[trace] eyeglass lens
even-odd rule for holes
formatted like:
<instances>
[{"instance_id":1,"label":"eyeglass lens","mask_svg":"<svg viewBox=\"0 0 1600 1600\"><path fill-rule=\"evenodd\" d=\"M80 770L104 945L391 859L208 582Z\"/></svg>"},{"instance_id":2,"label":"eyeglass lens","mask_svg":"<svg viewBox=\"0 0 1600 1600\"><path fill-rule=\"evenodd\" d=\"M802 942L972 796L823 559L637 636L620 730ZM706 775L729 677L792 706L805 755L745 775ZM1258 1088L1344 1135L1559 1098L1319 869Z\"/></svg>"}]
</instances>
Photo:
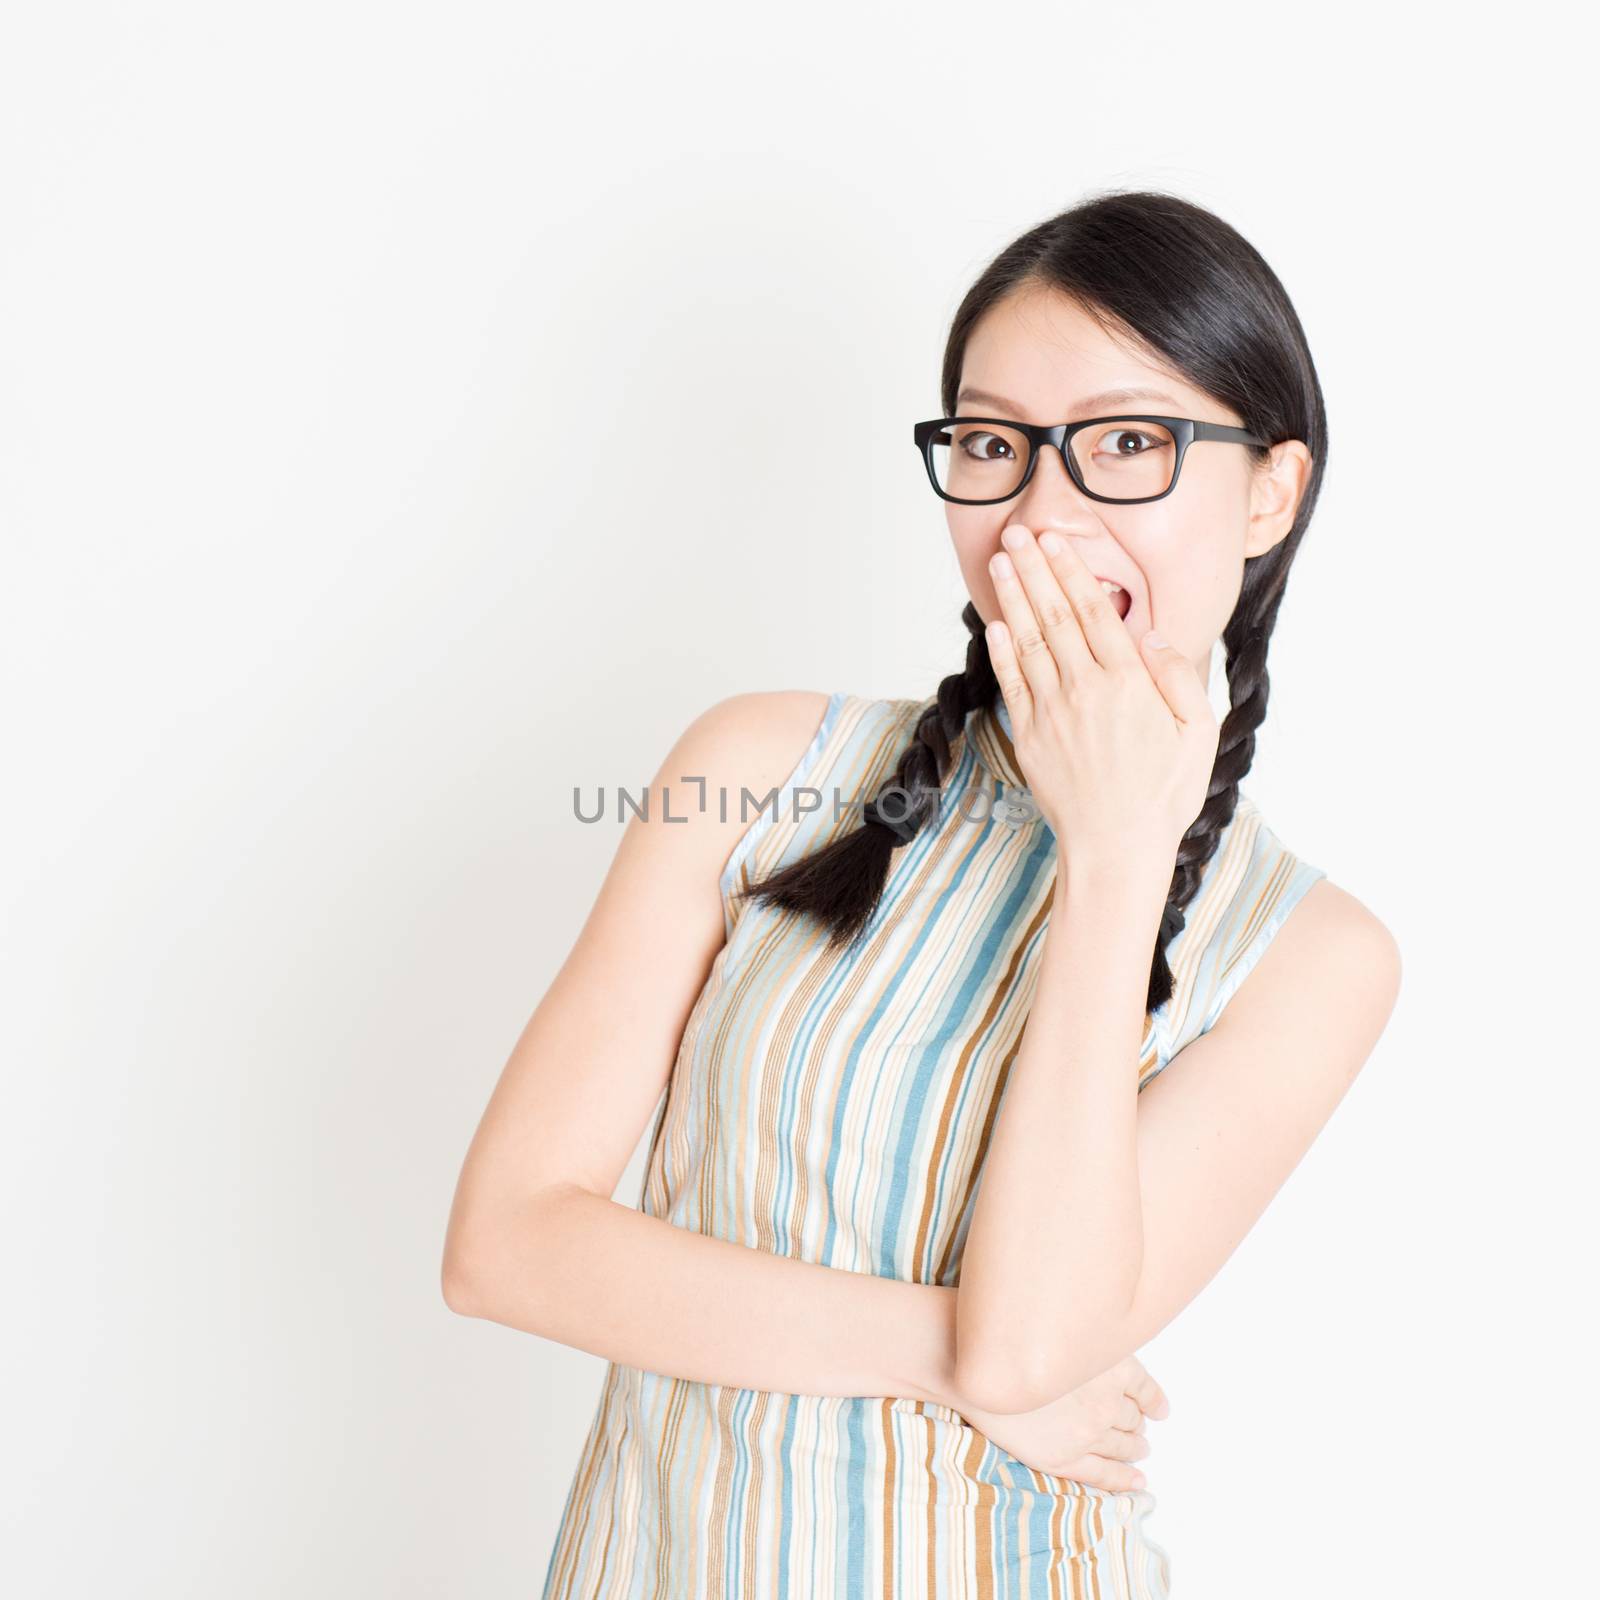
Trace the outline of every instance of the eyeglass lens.
<instances>
[{"instance_id":1,"label":"eyeglass lens","mask_svg":"<svg viewBox=\"0 0 1600 1600\"><path fill-rule=\"evenodd\" d=\"M1176 443L1171 432L1158 423L1111 419L1077 431L1067 444L1081 480L1089 491L1114 499L1139 499L1164 493L1171 484L1177 458ZM955 422L933 435L929 453L940 491L959 499L982 501L1003 499L1018 490L1027 467L1030 444L1025 434L997 423Z\"/></svg>"}]
</instances>

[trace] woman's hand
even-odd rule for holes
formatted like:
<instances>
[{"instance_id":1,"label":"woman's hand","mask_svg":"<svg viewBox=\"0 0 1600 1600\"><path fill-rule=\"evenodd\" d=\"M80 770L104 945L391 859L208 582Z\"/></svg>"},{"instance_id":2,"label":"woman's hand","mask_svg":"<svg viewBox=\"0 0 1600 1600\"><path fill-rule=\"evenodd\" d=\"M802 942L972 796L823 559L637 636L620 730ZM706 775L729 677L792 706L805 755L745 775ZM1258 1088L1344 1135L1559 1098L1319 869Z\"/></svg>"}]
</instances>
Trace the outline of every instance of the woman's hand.
<instances>
[{"instance_id":1,"label":"woman's hand","mask_svg":"<svg viewBox=\"0 0 1600 1600\"><path fill-rule=\"evenodd\" d=\"M1004 620L988 625L988 651L1007 706L1018 761L1035 800L1064 851L1121 862L1130 851L1154 850L1175 858L1179 842L1204 805L1221 732L1202 681L1182 653L1169 645L1135 640L1069 538L1049 532L1043 546L1023 524L1009 524L1004 536L1010 555L996 554L990 568Z\"/></svg>"},{"instance_id":2,"label":"woman's hand","mask_svg":"<svg viewBox=\"0 0 1600 1600\"><path fill-rule=\"evenodd\" d=\"M1025 1465L1041 1472L1112 1492L1124 1492L1145 1487L1145 1476L1130 1464L1148 1455L1151 1448L1144 1432L1146 1416L1164 1420L1170 1409L1165 1393L1136 1357L1129 1356L1101 1375L1036 1411L1014 1414L989 1413L957 1403L955 1407L972 1426Z\"/></svg>"}]
</instances>

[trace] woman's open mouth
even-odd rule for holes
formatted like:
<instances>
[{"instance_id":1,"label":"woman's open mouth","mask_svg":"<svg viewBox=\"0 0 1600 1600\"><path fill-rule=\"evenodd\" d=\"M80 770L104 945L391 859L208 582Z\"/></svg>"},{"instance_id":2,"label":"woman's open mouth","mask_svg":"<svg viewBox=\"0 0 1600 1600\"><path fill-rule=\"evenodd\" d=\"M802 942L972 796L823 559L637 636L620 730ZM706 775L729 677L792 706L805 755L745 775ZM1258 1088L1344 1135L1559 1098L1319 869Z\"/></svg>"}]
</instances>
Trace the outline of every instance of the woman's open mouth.
<instances>
[{"instance_id":1,"label":"woman's open mouth","mask_svg":"<svg viewBox=\"0 0 1600 1600\"><path fill-rule=\"evenodd\" d=\"M1126 620L1131 608L1131 597L1126 590L1112 580L1101 578L1100 582L1102 587L1107 593L1122 620Z\"/></svg>"}]
</instances>

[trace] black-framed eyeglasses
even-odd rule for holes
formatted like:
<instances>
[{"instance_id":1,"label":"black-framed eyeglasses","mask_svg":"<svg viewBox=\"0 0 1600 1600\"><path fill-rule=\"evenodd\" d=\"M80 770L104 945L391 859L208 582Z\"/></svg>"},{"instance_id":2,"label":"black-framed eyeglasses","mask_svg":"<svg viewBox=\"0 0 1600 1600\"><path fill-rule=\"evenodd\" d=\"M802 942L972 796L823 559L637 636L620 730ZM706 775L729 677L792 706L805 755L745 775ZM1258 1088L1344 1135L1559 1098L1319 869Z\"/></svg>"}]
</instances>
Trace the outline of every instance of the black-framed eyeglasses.
<instances>
[{"instance_id":1,"label":"black-framed eyeglasses","mask_svg":"<svg viewBox=\"0 0 1600 1600\"><path fill-rule=\"evenodd\" d=\"M1047 426L983 417L948 417L915 423L914 438L935 491L946 501L968 505L996 504L1018 495L1030 480L1042 448L1057 448L1075 485L1090 498L1107 503L1141 503L1163 498L1176 487L1184 456L1194 441L1215 441L1264 446L1271 443L1241 428L1192 419L1143 415L1121 415Z\"/></svg>"}]
</instances>

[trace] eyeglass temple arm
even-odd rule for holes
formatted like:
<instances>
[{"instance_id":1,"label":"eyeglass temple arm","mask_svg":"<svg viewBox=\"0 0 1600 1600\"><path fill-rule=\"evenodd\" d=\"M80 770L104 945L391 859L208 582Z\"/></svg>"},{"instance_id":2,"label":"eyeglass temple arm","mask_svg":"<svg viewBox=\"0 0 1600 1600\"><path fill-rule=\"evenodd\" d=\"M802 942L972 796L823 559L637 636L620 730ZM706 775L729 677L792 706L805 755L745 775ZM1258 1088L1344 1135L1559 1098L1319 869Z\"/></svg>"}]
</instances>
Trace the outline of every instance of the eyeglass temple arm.
<instances>
[{"instance_id":1,"label":"eyeglass temple arm","mask_svg":"<svg viewBox=\"0 0 1600 1600\"><path fill-rule=\"evenodd\" d=\"M1194 439L1257 445L1267 445L1267 441L1242 428L1196 420L1194 424Z\"/></svg>"}]
</instances>

